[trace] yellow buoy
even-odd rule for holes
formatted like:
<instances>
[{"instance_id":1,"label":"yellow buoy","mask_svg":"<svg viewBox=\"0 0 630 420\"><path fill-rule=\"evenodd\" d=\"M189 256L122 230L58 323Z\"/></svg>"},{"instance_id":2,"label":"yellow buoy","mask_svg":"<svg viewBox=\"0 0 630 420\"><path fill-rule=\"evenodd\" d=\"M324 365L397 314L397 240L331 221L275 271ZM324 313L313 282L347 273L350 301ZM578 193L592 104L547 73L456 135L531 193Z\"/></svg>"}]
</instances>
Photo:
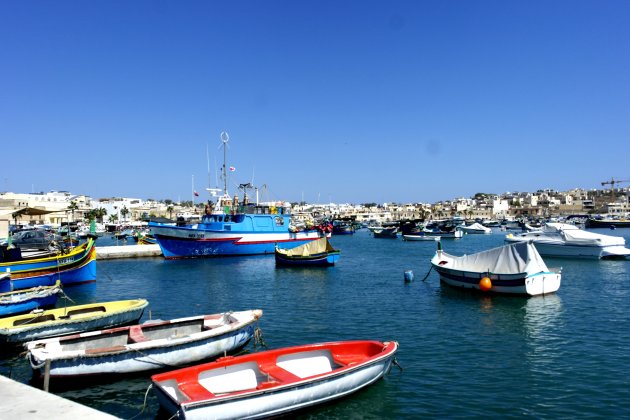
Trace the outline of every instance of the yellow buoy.
<instances>
[{"instance_id":1,"label":"yellow buoy","mask_svg":"<svg viewBox=\"0 0 630 420\"><path fill-rule=\"evenodd\" d=\"M483 277L479 282L479 286L480 290L485 292L490 290L492 287L492 283L490 278L488 277Z\"/></svg>"}]
</instances>

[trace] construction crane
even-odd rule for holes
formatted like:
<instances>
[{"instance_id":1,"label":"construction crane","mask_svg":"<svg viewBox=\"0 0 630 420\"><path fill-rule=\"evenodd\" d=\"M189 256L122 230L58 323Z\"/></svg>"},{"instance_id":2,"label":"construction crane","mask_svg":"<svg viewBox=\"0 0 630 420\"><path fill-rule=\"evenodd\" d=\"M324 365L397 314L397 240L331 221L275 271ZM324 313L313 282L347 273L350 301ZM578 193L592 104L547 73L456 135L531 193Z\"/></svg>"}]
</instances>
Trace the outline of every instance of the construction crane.
<instances>
[{"instance_id":1,"label":"construction crane","mask_svg":"<svg viewBox=\"0 0 630 420\"><path fill-rule=\"evenodd\" d=\"M630 180L617 180L611 177L610 181L605 181L601 182L602 187L603 186L607 185L611 185L612 199L613 202L615 199L615 184L630 182Z\"/></svg>"}]
</instances>

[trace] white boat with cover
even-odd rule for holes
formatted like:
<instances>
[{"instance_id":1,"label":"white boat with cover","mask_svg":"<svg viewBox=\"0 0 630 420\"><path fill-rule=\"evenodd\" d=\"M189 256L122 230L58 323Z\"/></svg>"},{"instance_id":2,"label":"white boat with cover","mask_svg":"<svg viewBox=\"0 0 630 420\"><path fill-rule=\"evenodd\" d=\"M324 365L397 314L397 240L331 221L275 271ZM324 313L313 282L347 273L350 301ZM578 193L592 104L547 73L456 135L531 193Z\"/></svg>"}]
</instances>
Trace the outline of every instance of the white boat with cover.
<instances>
[{"instance_id":1,"label":"white boat with cover","mask_svg":"<svg viewBox=\"0 0 630 420\"><path fill-rule=\"evenodd\" d=\"M455 256L448 254L442 250L439 242L437 251L431 262L433 267L439 274L441 281L451 286L467 289L479 290L485 292L528 295L536 295L552 293L559 289L561 281L560 270L553 271L548 268L533 244L526 242L518 242L489 250L469 255Z\"/></svg>"},{"instance_id":2,"label":"white boat with cover","mask_svg":"<svg viewBox=\"0 0 630 420\"><path fill-rule=\"evenodd\" d=\"M467 234L490 234L492 233L492 229L483 225L479 223L474 223L470 225L460 225L455 229L462 231Z\"/></svg>"},{"instance_id":3,"label":"white boat with cover","mask_svg":"<svg viewBox=\"0 0 630 420\"><path fill-rule=\"evenodd\" d=\"M542 230L535 231L518 234L508 234L505 239L506 243L527 242L532 241L541 255L553 257L567 257L608 259L623 258L630 256L630 249L625 247L625 238L591 232L583 230L574 225L562 223L546 223Z\"/></svg>"}]
</instances>

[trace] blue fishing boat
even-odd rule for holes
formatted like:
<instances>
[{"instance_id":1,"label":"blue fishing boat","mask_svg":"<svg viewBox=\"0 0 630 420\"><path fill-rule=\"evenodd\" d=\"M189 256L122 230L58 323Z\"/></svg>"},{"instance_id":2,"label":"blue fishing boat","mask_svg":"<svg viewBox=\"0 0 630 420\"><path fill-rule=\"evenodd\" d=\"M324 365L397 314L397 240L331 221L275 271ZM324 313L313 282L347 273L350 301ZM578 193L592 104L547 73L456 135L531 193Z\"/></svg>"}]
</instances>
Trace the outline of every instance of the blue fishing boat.
<instances>
[{"instance_id":1,"label":"blue fishing boat","mask_svg":"<svg viewBox=\"0 0 630 420\"><path fill-rule=\"evenodd\" d=\"M52 307L57 303L58 295L61 291L61 284L59 280L52 286L41 286L22 290L0 293L0 317L16 315L30 312L35 309L39 309Z\"/></svg>"},{"instance_id":2,"label":"blue fishing boat","mask_svg":"<svg viewBox=\"0 0 630 420\"><path fill-rule=\"evenodd\" d=\"M222 133L224 153L224 161L222 172L224 183L224 194L217 199L216 203L208 202L200 223L189 224L183 223L172 224L149 222L149 228L160 246L164 257L168 259L183 258L192 258L237 255L272 254L276 243L292 246L298 246L319 238L323 234L318 230L299 230L291 225L291 217L284 203L250 204L247 197L247 188L253 188L252 184L240 184L245 193L243 203L238 203L238 197L231 198L228 192L228 172L226 168L226 154L228 138L227 133ZM208 189L213 194L221 190Z\"/></svg>"},{"instance_id":3,"label":"blue fishing boat","mask_svg":"<svg viewBox=\"0 0 630 420\"><path fill-rule=\"evenodd\" d=\"M21 259L17 258L13 261L0 262L0 273L11 273L11 286L8 290L0 284L0 291L8 291L39 286L52 286L59 279L63 285L82 283L96 281L96 251L93 238L89 238L87 242L71 250L67 254L59 253L55 255L32 259Z\"/></svg>"}]
</instances>

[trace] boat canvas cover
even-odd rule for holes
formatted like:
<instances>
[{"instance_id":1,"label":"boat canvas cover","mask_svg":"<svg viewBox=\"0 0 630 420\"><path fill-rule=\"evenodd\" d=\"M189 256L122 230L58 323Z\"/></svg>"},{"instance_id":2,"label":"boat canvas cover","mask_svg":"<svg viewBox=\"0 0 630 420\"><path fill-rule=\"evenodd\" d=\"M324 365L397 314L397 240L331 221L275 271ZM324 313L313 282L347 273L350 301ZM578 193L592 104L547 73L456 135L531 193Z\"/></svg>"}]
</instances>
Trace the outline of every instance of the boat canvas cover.
<instances>
[{"instance_id":1,"label":"boat canvas cover","mask_svg":"<svg viewBox=\"0 0 630 420\"><path fill-rule=\"evenodd\" d=\"M497 274L512 274L523 273L532 274L549 271L544 261L532 243L528 242L518 242L478 253L459 257L454 257L448 268L456 270L481 273L486 272Z\"/></svg>"},{"instance_id":2,"label":"boat canvas cover","mask_svg":"<svg viewBox=\"0 0 630 420\"><path fill-rule=\"evenodd\" d=\"M334 251L333 247L332 247L325 236L321 238L288 250L280 249L278 250L283 254L289 256L307 256L327 252Z\"/></svg>"},{"instance_id":3,"label":"boat canvas cover","mask_svg":"<svg viewBox=\"0 0 630 420\"><path fill-rule=\"evenodd\" d=\"M567 244L571 245L588 246L625 246L625 239L621 237L606 235L585 231L573 225L561 223L546 223L546 229L560 232L564 238Z\"/></svg>"}]
</instances>

